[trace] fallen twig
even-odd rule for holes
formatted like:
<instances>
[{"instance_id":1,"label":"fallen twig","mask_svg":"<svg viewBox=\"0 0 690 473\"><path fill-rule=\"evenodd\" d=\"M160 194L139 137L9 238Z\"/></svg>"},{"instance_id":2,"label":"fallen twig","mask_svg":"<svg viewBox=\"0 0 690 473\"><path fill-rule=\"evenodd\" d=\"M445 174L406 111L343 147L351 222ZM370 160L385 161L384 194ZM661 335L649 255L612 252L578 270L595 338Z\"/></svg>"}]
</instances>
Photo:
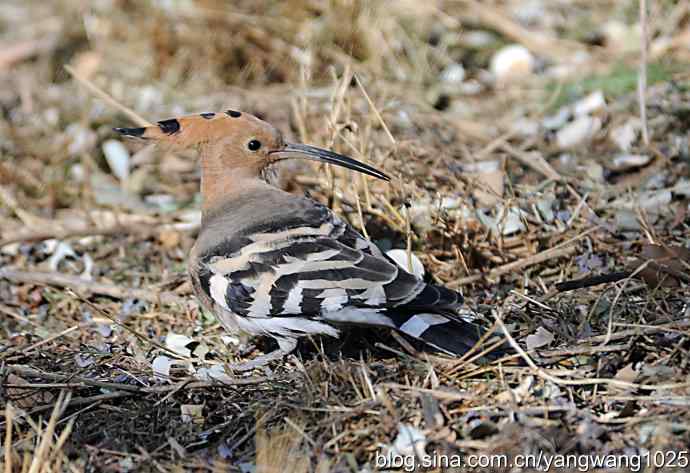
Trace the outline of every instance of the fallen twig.
<instances>
[{"instance_id":1,"label":"fallen twig","mask_svg":"<svg viewBox=\"0 0 690 473\"><path fill-rule=\"evenodd\" d=\"M575 280L564 281L556 284L555 287L560 292L564 292L593 286L606 283L616 282L629 277L633 272L628 271L624 271L620 272L615 272L591 277L587 277Z\"/></svg>"},{"instance_id":2,"label":"fallen twig","mask_svg":"<svg viewBox=\"0 0 690 473\"><path fill-rule=\"evenodd\" d=\"M112 97L104 91L96 86L95 84L75 71L71 66L65 65L64 67L70 75L95 95L110 105L119 110L126 115L139 126L149 126L152 124L131 109L118 102Z\"/></svg>"},{"instance_id":3,"label":"fallen twig","mask_svg":"<svg viewBox=\"0 0 690 473\"><path fill-rule=\"evenodd\" d=\"M137 299L150 302L170 305L175 304L183 306L187 305L190 299L180 297L170 292L154 292L149 290L126 287L84 280L80 277L51 272L22 271L3 267L0 271L0 279L6 279L10 281L32 284L47 285L69 288L80 293L92 293L120 299Z\"/></svg>"},{"instance_id":4,"label":"fallen twig","mask_svg":"<svg viewBox=\"0 0 690 473\"><path fill-rule=\"evenodd\" d=\"M218 382L214 381L198 381L184 380L174 384L157 386L134 386L129 384L101 381L83 377L63 374L45 372L25 365L6 365L5 368L10 372L20 376L68 382L71 388L82 386L90 386L117 391L125 391L133 393L163 393L183 389L198 389L212 387L220 387L226 385L248 385L257 384L268 381L269 378L263 377L254 377L238 378L231 381ZM51 385L45 388L55 389Z\"/></svg>"},{"instance_id":5,"label":"fallen twig","mask_svg":"<svg viewBox=\"0 0 690 473\"><path fill-rule=\"evenodd\" d=\"M576 248L571 246L563 248L552 248L536 254L498 267L493 269L487 274L480 274L464 277L448 283L448 287L456 287L461 286L479 281L483 279L494 279L502 275L523 269L527 267L535 265L551 259L555 259L570 255L576 251Z\"/></svg>"}]
</instances>

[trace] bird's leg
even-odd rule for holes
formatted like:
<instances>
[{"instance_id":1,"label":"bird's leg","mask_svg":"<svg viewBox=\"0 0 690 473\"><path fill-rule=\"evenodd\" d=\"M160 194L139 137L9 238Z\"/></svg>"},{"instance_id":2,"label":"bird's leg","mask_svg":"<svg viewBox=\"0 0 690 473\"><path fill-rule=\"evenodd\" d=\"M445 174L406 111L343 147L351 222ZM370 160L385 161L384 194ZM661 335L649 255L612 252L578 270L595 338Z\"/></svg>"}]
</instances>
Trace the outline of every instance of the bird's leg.
<instances>
[{"instance_id":1,"label":"bird's leg","mask_svg":"<svg viewBox=\"0 0 690 473\"><path fill-rule=\"evenodd\" d=\"M236 371L248 371L265 366L271 362L280 360L290 353L296 348L297 342L295 338L282 338L275 337L276 340L279 346L276 350L260 356L248 361L229 365L229 369Z\"/></svg>"}]
</instances>

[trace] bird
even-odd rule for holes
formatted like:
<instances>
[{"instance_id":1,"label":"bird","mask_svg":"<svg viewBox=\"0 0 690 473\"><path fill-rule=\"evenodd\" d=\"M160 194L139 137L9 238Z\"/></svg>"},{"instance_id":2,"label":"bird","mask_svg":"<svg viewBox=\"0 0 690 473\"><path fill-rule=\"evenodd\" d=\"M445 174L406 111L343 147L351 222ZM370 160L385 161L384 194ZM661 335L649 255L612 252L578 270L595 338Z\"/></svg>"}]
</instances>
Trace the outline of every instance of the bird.
<instances>
[{"instance_id":1,"label":"bird","mask_svg":"<svg viewBox=\"0 0 690 473\"><path fill-rule=\"evenodd\" d=\"M223 112L204 113L163 120L152 126L114 129L123 136L197 150L201 173L201 228L189 255L188 270L197 299L204 308L214 314L224 328L232 333L243 332L251 336L270 336L277 342L277 349L232 367L240 371L254 369L283 358L295 349L299 338L316 335L338 337L345 325L385 327L421 341L433 350L452 355L461 355L470 350L484 333L479 326L458 315L463 303L462 294L440 285L430 284L403 269L380 249L327 207L310 198L290 193L274 185L276 164L288 159L300 158L338 166L385 181L391 180L384 172L353 158L311 145L287 142L277 128L249 113L228 109Z\"/></svg>"}]
</instances>

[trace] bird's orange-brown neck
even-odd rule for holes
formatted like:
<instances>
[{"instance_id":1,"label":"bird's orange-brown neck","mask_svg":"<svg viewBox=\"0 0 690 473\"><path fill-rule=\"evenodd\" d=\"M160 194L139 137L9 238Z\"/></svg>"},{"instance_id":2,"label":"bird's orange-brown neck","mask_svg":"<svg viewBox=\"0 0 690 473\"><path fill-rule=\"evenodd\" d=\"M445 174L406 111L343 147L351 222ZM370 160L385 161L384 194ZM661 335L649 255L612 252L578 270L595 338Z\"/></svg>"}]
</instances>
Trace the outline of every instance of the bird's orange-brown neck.
<instances>
[{"instance_id":1,"label":"bird's orange-brown neck","mask_svg":"<svg viewBox=\"0 0 690 473\"><path fill-rule=\"evenodd\" d=\"M241 159L235 159L231 156L222 156L216 153L211 154L202 149L200 154L201 176L202 216L206 216L227 203L247 193L268 185L260 176L265 163L253 162L247 162Z\"/></svg>"}]
</instances>

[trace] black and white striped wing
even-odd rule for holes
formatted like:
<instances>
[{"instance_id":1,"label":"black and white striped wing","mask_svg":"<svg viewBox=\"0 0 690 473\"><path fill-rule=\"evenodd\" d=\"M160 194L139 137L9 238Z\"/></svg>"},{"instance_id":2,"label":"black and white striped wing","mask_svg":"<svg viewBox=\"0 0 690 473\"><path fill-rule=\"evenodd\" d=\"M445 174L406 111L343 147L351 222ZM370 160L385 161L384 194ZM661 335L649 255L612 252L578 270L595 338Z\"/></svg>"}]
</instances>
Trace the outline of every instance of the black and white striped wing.
<instances>
[{"instance_id":1,"label":"black and white striped wing","mask_svg":"<svg viewBox=\"0 0 690 473\"><path fill-rule=\"evenodd\" d=\"M425 284L399 267L376 247L339 219L324 207L318 206L320 218L314 219L314 212L307 214L310 218L299 219L292 214L288 220L268 226L264 225L256 232L244 232L239 241L227 242L210 249L202 258L201 285L214 302L240 316L251 317L300 316L315 317L348 307L369 308L390 308L403 305L417 298L425 290Z\"/></svg>"}]
</instances>

